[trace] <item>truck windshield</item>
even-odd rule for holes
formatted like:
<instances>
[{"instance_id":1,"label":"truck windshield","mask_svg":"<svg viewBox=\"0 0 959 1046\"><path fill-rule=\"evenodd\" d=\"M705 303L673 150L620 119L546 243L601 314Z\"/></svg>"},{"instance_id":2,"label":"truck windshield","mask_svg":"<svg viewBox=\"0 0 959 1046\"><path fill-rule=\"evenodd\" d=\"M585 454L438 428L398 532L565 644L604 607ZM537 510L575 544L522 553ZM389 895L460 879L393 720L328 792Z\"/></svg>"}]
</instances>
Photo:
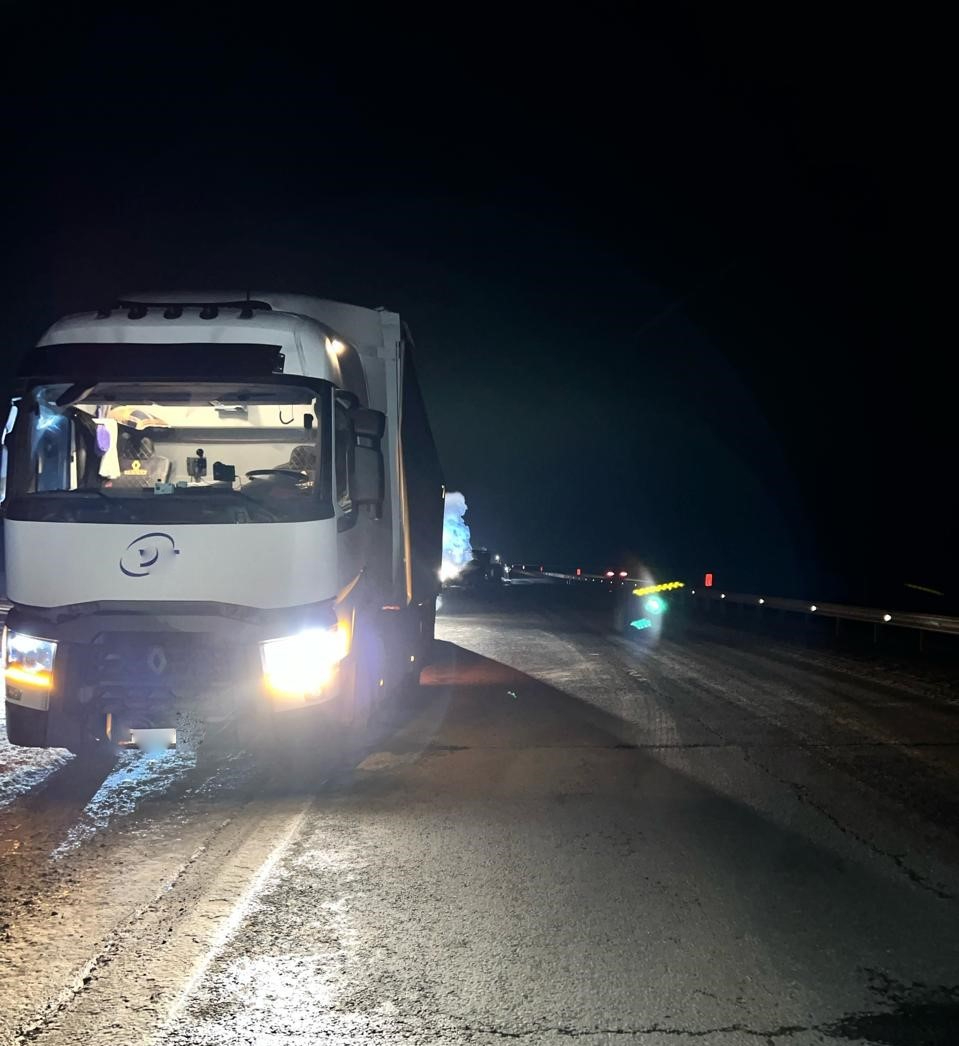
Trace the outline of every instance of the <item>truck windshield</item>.
<instances>
[{"instance_id":1,"label":"truck windshield","mask_svg":"<svg viewBox=\"0 0 959 1046\"><path fill-rule=\"evenodd\" d=\"M170 382L102 383L85 387L63 383L33 387L17 404L16 419L6 441L9 455L5 511L10 518L46 521L169 523L246 523L298 521L331 517L330 390L325 383L293 384L285 382L179 383Z\"/></svg>"}]
</instances>

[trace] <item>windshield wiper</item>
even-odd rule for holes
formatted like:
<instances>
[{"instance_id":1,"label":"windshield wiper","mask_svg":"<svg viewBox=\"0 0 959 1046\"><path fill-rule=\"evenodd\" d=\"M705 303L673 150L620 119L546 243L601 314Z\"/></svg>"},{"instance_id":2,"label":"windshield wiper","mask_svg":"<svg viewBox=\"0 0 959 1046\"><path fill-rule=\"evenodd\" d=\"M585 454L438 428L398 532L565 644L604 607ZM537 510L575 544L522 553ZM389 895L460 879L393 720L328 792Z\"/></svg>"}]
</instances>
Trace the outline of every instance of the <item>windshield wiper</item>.
<instances>
[{"instance_id":1,"label":"windshield wiper","mask_svg":"<svg viewBox=\"0 0 959 1046\"><path fill-rule=\"evenodd\" d=\"M263 503L240 491L235 490L229 487L215 487L211 486L192 491L189 496L195 498L212 494L217 496L228 495L239 498L251 504L272 522L281 522L282 518L266 507Z\"/></svg>"},{"instance_id":2,"label":"windshield wiper","mask_svg":"<svg viewBox=\"0 0 959 1046\"><path fill-rule=\"evenodd\" d=\"M144 493L154 494L150 488L130 488L129 492L108 494L100 489L78 489L71 490L34 491L27 495L30 499L43 498L63 498L72 500L93 499L103 499L113 510L128 514L132 507L135 511L143 508L152 501L153 497L144 497ZM260 522L283 522L283 518L256 499L242 492L226 487L212 487L194 488L187 495L188 500L200 500L211 496L220 497L227 496L240 499L254 507ZM183 502L175 496L155 496L159 500L172 503Z\"/></svg>"},{"instance_id":3,"label":"windshield wiper","mask_svg":"<svg viewBox=\"0 0 959 1046\"><path fill-rule=\"evenodd\" d=\"M108 501L116 500L111 496L106 494L102 491L97 489L91 489L78 488L70 490L42 490L29 492L26 496L33 498L36 497L65 497L76 498L77 496L88 497L98 497Z\"/></svg>"},{"instance_id":4,"label":"windshield wiper","mask_svg":"<svg viewBox=\"0 0 959 1046\"><path fill-rule=\"evenodd\" d=\"M99 507L95 510L87 506L87 511L94 511L98 514L132 522L129 511L129 505L126 500L111 496L98 489L77 489L71 490L45 490L31 492L23 496L27 503L39 504L51 500L61 503L65 502L75 506L78 511L86 511L77 506L77 501L96 500ZM54 511L70 512L65 506Z\"/></svg>"}]
</instances>

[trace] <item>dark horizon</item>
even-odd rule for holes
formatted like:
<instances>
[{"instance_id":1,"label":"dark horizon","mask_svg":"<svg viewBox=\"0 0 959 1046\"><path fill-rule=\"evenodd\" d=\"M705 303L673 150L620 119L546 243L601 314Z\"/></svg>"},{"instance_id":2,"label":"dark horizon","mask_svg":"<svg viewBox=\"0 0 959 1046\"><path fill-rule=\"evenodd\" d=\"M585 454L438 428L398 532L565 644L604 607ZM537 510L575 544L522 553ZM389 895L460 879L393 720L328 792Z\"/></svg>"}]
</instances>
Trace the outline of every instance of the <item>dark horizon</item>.
<instances>
[{"instance_id":1,"label":"dark horizon","mask_svg":"<svg viewBox=\"0 0 959 1046\"><path fill-rule=\"evenodd\" d=\"M272 44L250 29L195 20L187 32L132 15L63 15L70 29L51 40L37 12L8 11L6 191L2 391L8 394L16 361L59 315L101 304L130 289L278 288L396 309L412 327L420 376L449 488L465 492L474 539L506 556L585 566L643 559L661 572L694 578L708 568L730 589L911 605L917 584L945 591L941 606L957 607L949 489L950 391L938 376L937 287L945 282L926 240L939 224L939 200L930 184L935 56L921 78L909 62L924 55L927 41L896 39L897 27L842 25L812 16L802 25L723 22L689 12L572 32L487 25L452 45L436 27L381 36L337 33L337 46L315 49L288 24Z\"/></svg>"}]
</instances>

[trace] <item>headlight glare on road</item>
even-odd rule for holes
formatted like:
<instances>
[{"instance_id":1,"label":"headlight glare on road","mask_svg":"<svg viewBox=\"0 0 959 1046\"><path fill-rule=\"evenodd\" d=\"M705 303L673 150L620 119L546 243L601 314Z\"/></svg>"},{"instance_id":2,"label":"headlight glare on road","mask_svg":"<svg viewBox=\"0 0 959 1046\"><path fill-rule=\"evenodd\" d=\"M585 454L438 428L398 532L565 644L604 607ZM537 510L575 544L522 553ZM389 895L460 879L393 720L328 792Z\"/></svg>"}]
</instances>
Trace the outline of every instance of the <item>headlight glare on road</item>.
<instances>
[{"instance_id":1,"label":"headlight glare on road","mask_svg":"<svg viewBox=\"0 0 959 1046\"><path fill-rule=\"evenodd\" d=\"M294 636L268 641L261 644L261 656L264 680L270 692L278 697L303 699L316 696L330 683L337 666L348 652L348 633L344 628L310 628Z\"/></svg>"},{"instance_id":2,"label":"headlight glare on road","mask_svg":"<svg viewBox=\"0 0 959 1046\"><path fill-rule=\"evenodd\" d=\"M5 628L3 640L3 654L4 674L7 681L45 689L51 688L53 678L53 669L57 646L57 642L16 632Z\"/></svg>"}]
</instances>

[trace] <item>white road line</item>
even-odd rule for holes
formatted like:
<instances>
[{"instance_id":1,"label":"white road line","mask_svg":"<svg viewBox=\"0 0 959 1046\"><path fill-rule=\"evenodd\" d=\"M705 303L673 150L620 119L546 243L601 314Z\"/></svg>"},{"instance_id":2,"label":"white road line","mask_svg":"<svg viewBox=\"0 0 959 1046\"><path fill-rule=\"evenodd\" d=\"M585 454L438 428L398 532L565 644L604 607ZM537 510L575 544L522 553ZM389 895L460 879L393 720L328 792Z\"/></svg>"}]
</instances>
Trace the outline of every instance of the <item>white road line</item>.
<instances>
[{"instance_id":1,"label":"white road line","mask_svg":"<svg viewBox=\"0 0 959 1046\"><path fill-rule=\"evenodd\" d=\"M292 818L288 826L234 905L229 917L225 919L210 942L207 952L198 963L175 999L162 1026L150 1039L154 1042L161 1042L182 1014L215 958L219 955L248 912L253 902L267 884L277 864L300 829L307 814L314 804L311 797Z\"/></svg>"}]
</instances>

